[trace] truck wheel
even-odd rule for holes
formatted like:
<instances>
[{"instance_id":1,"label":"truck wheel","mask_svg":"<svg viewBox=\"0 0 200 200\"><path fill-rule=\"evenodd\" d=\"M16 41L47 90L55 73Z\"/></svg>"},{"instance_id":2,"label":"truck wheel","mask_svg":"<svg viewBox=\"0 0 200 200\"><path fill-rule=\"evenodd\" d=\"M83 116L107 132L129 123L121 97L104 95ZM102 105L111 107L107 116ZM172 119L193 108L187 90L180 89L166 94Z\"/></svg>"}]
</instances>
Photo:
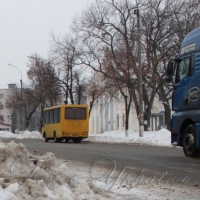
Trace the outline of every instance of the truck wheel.
<instances>
[{"instance_id":1,"label":"truck wheel","mask_svg":"<svg viewBox=\"0 0 200 200\"><path fill-rule=\"evenodd\" d=\"M194 126L195 125L190 124L190 126L189 124L185 130L183 137L183 150L186 157L196 157L198 153L198 150L196 146L196 130Z\"/></svg>"}]
</instances>

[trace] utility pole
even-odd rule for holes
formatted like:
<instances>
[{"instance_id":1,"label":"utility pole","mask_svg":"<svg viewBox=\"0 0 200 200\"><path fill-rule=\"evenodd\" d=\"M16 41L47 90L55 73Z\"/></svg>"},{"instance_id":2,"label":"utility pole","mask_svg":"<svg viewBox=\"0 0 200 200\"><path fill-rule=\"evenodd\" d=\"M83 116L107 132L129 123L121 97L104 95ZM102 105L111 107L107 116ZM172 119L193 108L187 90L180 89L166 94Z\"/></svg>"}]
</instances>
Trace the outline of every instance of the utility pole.
<instances>
[{"instance_id":1,"label":"utility pole","mask_svg":"<svg viewBox=\"0 0 200 200\"><path fill-rule=\"evenodd\" d=\"M22 93L22 86L23 88L22 83L22 74L21 70L17 67L13 65L8 63L8 65L13 67L17 69L18 69L18 70L20 73L21 77L20 81L21 89L21 102L23 98ZM20 111L20 125L19 128L21 132L22 130L22 108Z\"/></svg>"},{"instance_id":2,"label":"utility pole","mask_svg":"<svg viewBox=\"0 0 200 200\"><path fill-rule=\"evenodd\" d=\"M138 83L139 99L139 136L142 137L143 137L144 127L144 120L143 103L143 84L142 73L141 56L141 40L140 23L140 15L137 2L136 1L137 7L136 11L135 9L134 12L134 13L137 17L137 35L138 51Z\"/></svg>"}]
</instances>

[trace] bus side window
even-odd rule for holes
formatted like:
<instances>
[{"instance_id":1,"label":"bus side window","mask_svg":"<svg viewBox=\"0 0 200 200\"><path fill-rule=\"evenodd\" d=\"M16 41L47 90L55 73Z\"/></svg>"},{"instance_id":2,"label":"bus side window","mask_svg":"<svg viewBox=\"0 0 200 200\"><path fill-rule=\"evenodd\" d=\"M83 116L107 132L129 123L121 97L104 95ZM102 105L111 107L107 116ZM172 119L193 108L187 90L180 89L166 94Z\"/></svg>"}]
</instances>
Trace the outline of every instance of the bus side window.
<instances>
[{"instance_id":1,"label":"bus side window","mask_svg":"<svg viewBox=\"0 0 200 200\"><path fill-rule=\"evenodd\" d=\"M47 111L49 110L45 111L45 118L44 116L45 120L45 124L49 124L49 111Z\"/></svg>"},{"instance_id":2,"label":"bus side window","mask_svg":"<svg viewBox=\"0 0 200 200\"><path fill-rule=\"evenodd\" d=\"M60 109L58 108L56 109L54 109L54 123L59 123L60 121L59 122L60 118L60 111L59 113Z\"/></svg>"},{"instance_id":3,"label":"bus side window","mask_svg":"<svg viewBox=\"0 0 200 200\"><path fill-rule=\"evenodd\" d=\"M59 124L60 122L60 120L61 110L62 109L58 108L58 113L57 118Z\"/></svg>"},{"instance_id":4,"label":"bus side window","mask_svg":"<svg viewBox=\"0 0 200 200\"><path fill-rule=\"evenodd\" d=\"M46 110L43 114L43 124L46 124Z\"/></svg>"},{"instance_id":5,"label":"bus side window","mask_svg":"<svg viewBox=\"0 0 200 200\"><path fill-rule=\"evenodd\" d=\"M50 110L50 123L53 123L53 110Z\"/></svg>"},{"instance_id":6,"label":"bus side window","mask_svg":"<svg viewBox=\"0 0 200 200\"><path fill-rule=\"evenodd\" d=\"M54 109L54 121L52 122L57 123L57 109Z\"/></svg>"}]
</instances>

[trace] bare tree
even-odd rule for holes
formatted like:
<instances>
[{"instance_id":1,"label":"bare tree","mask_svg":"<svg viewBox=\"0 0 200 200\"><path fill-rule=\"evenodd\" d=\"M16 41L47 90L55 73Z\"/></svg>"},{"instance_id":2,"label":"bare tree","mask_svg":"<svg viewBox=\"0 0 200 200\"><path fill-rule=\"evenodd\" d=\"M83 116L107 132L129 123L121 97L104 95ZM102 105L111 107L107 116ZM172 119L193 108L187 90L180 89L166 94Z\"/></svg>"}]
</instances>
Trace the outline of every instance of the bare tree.
<instances>
[{"instance_id":1,"label":"bare tree","mask_svg":"<svg viewBox=\"0 0 200 200\"><path fill-rule=\"evenodd\" d=\"M134 14L135 7L128 1L105 0L103 1L98 1L85 11L82 16L74 21L73 30L80 35L78 35L83 44L82 43L83 48L79 52L78 56L81 63L91 68L97 72L101 73L106 77L110 79L110 81L115 83L115 85L123 96L125 102L126 118L126 125L125 129L128 130L129 124L128 120L129 118L130 107L132 102L132 93L137 92L135 89L137 81L137 65L136 61L137 55L134 50L136 48L135 31L134 25L136 20Z\"/></svg>"},{"instance_id":2,"label":"bare tree","mask_svg":"<svg viewBox=\"0 0 200 200\"><path fill-rule=\"evenodd\" d=\"M145 118L148 122L151 114L151 110L154 100L156 92L159 96L163 104L165 111L165 118L167 123L168 129L170 124L171 114L170 103L172 87L171 87L164 82L164 77L166 73L166 67L169 60L176 57L181 42L188 31L190 31L200 25L199 20L200 15L195 8L199 6L198 1L177 1L168 0L170 1L158 0L149 0L143 2L142 21L142 30L143 56L144 54L143 61L144 65L143 70L147 72L143 74L143 78L145 85L146 91L148 90L147 98L145 100L146 107L145 114Z\"/></svg>"},{"instance_id":3,"label":"bare tree","mask_svg":"<svg viewBox=\"0 0 200 200\"><path fill-rule=\"evenodd\" d=\"M97 1L83 12L82 16L74 20L72 28L78 35L80 41L82 41L82 48L77 55L82 63L96 71L102 73L106 77L113 81L124 98L126 114L126 120L128 119L132 99L134 102L137 113L139 115L139 108L137 70L137 38L135 22L136 20L134 13L136 6L127 0L123 1L109 0ZM187 0L183 2L178 0L174 1L156 0L149 0L147 1L139 2L139 7L141 15L141 28L142 38L141 36L142 50L143 86L145 106L144 115L144 119L148 122L144 129L147 130L148 128L152 108L156 94L158 94L163 102L167 124L170 120L170 110L169 101L171 97L172 87L167 86L163 80L165 73L168 60L175 55L186 31L196 28L193 25L199 26L199 14L195 8L199 6L199 0L191 2ZM128 121L126 121L126 129L128 129ZM192 20L192 25L188 22Z\"/></svg>"},{"instance_id":4,"label":"bare tree","mask_svg":"<svg viewBox=\"0 0 200 200\"><path fill-rule=\"evenodd\" d=\"M105 78L101 73L94 72L91 76L86 79L83 84L85 88L85 93L87 97L89 97L90 104L89 115L90 117L91 112L96 101L98 99L104 95L110 96L111 97L114 92L110 90L110 89L114 88L111 85L110 80Z\"/></svg>"},{"instance_id":5,"label":"bare tree","mask_svg":"<svg viewBox=\"0 0 200 200\"><path fill-rule=\"evenodd\" d=\"M81 72L80 74L77 70L74 75L74 83L75 81L74 91L76 99L76 102L77 104L86 103L86 85L85 85L83 80L81 80Z\"/></svg>"},{"instance_id":6,"label":"bare tree","mask_svg":"<svg viewBox=\"0 0 200 200\"><path fill-rule=\"evenodd\" d=\"M50 50L51 52L51 59L55 66L57 66L58 75L55 77L65 92L66 100L67 101L68 101L68 97L73 105L75 101L74 97L77 96L78 98L78 103L80 103L82 86L81 83L82 77L80 77L83 75L77 72L81 67L77 61L77 43L76 39L70 36L66 36L61 39L57 38L53 35L52 36L52 46Z\"/></svg>"},{"instance_id":7,"label":"bare tree","mask_svg":"<svg viewBox=\"0 0 200 200\"><path fill-rule=\"evenodd\" d=\"M62 98L62 92L60 87L58 83L57 76L55 70L52 65L50 61L43 58L36 54L30 56L28 65L29 69L27 73L28 77L29 78L31 82L31 87L33 88L34 94L33 92L34 97L33 97L38 103L39 101L38 107L39 105L41 113L40 128L41 128L43 123L42 119L44 106L45 107L52 106L56 105L61 104Z\"/></svg>"},{"instance_id":8,"label":"bare tree","mask_svg":"<svg viewBox=\"0 0 200 200\"><path fill-rule=\"evenodd\" d=\"M163 59L167 59L166 51L167 53L172 48L171 46L173 43L173 39L169 42L169 38L173 36L173 33L168 26L169 22L168 21L171 15L170 5L167 1L161 0L149 0L144 2L141 8L142 11L141 16L142 37L143 51L143 60L142 58L143 66L143 79L144 83L143 87L145 107L144 110L144 120L148 121L145 126L145 130L147 130L150 122L151 112L155 97L159 90L161 86L164 82L162 77L161 79L161 74L164 74Z\"/></svg>"},{"instance_id":9,"label":"bare tree","mask_svg":"<svg viewBox=\"0 0 200 200\"><path fill-rule=\"evenodd\" d=\"M37 98L36 99L34 94L35 94L34 90L33 90L29 88L23 88L23 91L21 96L21 91L18 90L20 89L16 89L13 92L12 96L6 100L6 107L12 110L17 110L15 111L21 112L23 109L23 115L25 118L25 122L23 128L24 126L26 130L29 126L29 123L32 116L39 104L40 103Z\"/></svg>"},{"instance_id":10,"label":"bare tree","mask_svg":"<svg viewBox=\"0 0 200 200\"><path fill-rule=\"evenodd\" d=\"M11 128L12 134L13 132L14 134L17 129L17 114L16 110L13 110L11 116Z\"/></svg>"}]
</instances>

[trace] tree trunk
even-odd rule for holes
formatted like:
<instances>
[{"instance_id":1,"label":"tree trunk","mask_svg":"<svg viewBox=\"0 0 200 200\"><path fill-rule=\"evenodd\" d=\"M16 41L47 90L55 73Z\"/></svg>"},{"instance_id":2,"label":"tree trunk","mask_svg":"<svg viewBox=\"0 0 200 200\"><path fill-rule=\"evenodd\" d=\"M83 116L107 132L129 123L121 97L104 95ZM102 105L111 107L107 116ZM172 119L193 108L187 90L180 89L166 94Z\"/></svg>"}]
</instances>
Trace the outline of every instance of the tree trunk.
<instances>
[{"instance_id":1,"label":"tree trunk","mask_svg":"<svg viewBox=\"0 0 200 200\"><path fill-rule=\"evenodd\" d=\"M28 118L26 115L26 130L29 126L30 120L37 107L38 106L35 106L28 116Z\"/></svg>"},{"instance_id":2,"label":"tree trunk","mask_svg":"<svg viewBox=\"0 0 200 200\"><path fill-rule=\"evenodd\" d=\"M94 101L93 99L92 101L90 101L89 116L89 118L93 107Z\"/></svg>"},{"instance_id":3,"label":"tree trunk","mask_svg":"<svg viewBox=\"0 0 200 200\"><path fill-rule=\"evenodd\" d=\"M165 119L166 125L168 130L171 130L171 110L168 98L166 97L164 87L162 86L164 86L163 84L160 88L160 97L163 103L163 104L165 111Z\"/></svg>"},{"instance_id":4,"label":"tree trunk","mask_svg":"<svg viewBox=\"0 0 200 200\"><path fill-rule=\"evenodd\" d=\"M128 100L128 96L127 95L123 95L125 102L125 136L128 137L129 123L129 115L132 101L131 95Z\"/></svg>"},{"instance_id":5,"label":"tree trunk","mask_svg":"<svg viewBox=\"0 0 200 200\"><path fill-rule=\"evenodd\" d=\"M148 127L150 126L150 122L151 112L151 107L148 107L145 111L144 116L144 120L148 123L144 124L144 131L148 131Z\"/></svg>"},{"instance_id":6,"label":"tree trunk","mask_svg":"<svg viewBox=\"0 0 200 200\"><path fill-rule=\"evenodd\" d=\"M46 104L42 103L41 106L41 111L40 124L40 131L42 131L42 127L44 123L43 118L44 120L44 115L43 117L44 113L43 109L44 111L44 105Z\"/></svg>"}]
</instances>

